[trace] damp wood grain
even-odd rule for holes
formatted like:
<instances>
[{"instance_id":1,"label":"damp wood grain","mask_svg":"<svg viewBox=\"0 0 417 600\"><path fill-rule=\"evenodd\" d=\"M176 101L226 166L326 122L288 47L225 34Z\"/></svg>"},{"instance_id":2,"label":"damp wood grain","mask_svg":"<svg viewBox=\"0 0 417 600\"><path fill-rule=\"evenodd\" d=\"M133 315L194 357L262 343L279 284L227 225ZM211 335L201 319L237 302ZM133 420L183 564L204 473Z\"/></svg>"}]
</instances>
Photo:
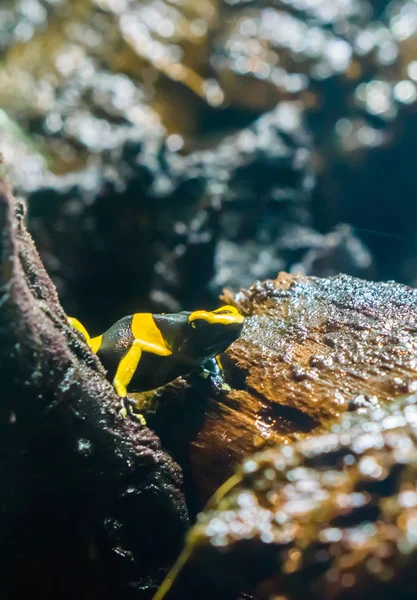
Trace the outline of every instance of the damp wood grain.
<instances>
[{"instance_id":1,"label":"damp wood grain","mask_svg":"<svg viewBox=\"0 0 417 600\"><path fill-rule=\"evenodd\" d=\"M344 412L390 402L396 397L415 391L417 382L417 290L392 282L369 282L344 275L328 278L307 277L280 273L277 279L259 282L237 294L226 291L221 299L238 307L247 318L242 335L221 358L230 392L224 392L198 377L173 383L159 394L158 411L152 422L165 444L179 459L186 472L187 480L201 501L206 501L219 485L232 474L236 465L245 457L256 451L281 443L288 444L300 438L316 433L324 426L339 419Z\"/></svg>"}]
</instances>

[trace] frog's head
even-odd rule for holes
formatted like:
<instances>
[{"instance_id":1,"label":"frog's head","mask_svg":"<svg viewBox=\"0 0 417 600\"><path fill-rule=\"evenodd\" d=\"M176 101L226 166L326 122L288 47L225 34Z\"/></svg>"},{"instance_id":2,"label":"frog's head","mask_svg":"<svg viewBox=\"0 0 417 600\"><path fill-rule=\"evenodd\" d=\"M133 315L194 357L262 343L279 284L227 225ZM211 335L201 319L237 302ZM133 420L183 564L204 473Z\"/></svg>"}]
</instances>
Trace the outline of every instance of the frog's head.
<instances>
[{"instance_id":1,"label":"frog's head","mask_svg":"<svg viewBox=\"0 0 417 600\"><path fill-rule=\"evenodd\" d=\"M227 305L219 308L213 311L200 310L190 313L188 318L187 349L187 353L194 358L198 360L213 357L225 351L239 336L242 330L244 322L244 316L233 306Z\"/></svg>"}]
</instances>

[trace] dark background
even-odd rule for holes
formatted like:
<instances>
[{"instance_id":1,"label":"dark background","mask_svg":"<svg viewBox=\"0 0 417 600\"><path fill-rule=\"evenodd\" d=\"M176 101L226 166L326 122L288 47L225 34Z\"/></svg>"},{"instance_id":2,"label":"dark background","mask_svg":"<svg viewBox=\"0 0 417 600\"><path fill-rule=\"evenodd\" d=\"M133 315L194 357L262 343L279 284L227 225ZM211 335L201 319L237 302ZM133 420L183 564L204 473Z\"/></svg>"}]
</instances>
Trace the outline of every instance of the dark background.
<instances>
[{"instance_id":1,"label":"dark background","mask_svg":"<svg viewBox=\"0 0 417 600\"><path fill-rule=\"evenodd\" d=\"M0 151L4 154L17 195L28 203L28 224L47 268L57 287L66 312L83 320L93 332L100 331L125 314L140 310L167 311L216 305L223 287L245 288L258 279L275 277L279 270L326 276L342 272L374 280L394 279L414 286L417 255L416 188L417 6L413 1L311 0L153 2L99 0L3 2L0 12Z\"/></svg>"}]
</instances>

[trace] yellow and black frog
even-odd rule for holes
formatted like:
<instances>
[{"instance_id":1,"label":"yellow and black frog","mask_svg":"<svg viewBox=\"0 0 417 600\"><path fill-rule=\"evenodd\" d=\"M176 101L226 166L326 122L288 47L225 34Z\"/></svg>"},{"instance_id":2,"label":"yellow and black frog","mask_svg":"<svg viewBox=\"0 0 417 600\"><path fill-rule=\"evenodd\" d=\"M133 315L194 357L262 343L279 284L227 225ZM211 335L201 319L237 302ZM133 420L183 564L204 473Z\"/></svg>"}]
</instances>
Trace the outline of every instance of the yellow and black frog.
<instances>
[{"instance_id":1,"label":"yellow and black frog","mask_svg":"<svg viewBox=\"0 0 417 600\"><path fill-rule=\"evenodd\" d=\"M126 398L128 392L139 392L152 390L204 366L207 362L226 350L239 336L243 327L244 318L235 307L227 305L212 311L199 310L192 312L185 311L171 314L136 313L122 318L101 335L91 338L84 326L77 319L69 318L70 324L83 334L87 343L100 360L107 371L108 378L112 381L117 393L122 399ZM121 414L127 415L127 408L125 403ZM137 416L144 422L143 417Z\"/></svg>"}]
</instances>

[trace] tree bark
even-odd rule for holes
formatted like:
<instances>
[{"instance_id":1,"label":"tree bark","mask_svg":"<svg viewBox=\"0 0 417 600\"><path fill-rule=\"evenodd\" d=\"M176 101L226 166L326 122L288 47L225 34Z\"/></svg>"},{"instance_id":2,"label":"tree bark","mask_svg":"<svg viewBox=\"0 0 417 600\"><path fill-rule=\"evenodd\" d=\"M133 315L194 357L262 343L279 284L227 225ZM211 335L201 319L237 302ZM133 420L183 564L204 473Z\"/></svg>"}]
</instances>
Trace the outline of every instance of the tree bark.
<instances>
[{"instance_id":1,"label":"tree bark","mask_svg":"<svg viewBox=\"0 0 417 600\"><path fill-rule=\"evenodd\" d=\"M3 181L0 185L0 380L1 384L0 423L2 450L0 457L1 489L0 548L2 567L0 594L2 598L14 599L26 593L34 598L114 598L122 592L123 597L149 598L166 568L180 549L187 524L187 513L181 490L181 469L161 448L159 440L154 433L135 422L118 416L118 397L106 379L103 368L76 331L69 326L55 289L44 269L24 222L24 207L14 199Z\"/></svg>"}]
</instances>

